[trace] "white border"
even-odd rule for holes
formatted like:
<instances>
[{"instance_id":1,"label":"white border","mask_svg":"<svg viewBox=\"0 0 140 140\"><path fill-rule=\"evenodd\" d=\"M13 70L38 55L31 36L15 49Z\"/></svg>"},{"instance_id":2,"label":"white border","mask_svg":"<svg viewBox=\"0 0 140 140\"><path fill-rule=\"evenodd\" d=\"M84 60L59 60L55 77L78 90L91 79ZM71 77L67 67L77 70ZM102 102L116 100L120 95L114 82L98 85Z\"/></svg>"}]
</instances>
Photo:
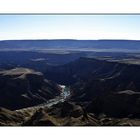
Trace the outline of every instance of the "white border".
<instances>
[{"instance_id":1,"label":"white border","mask_svg":"<svg viewBox=\"0 0 140 140\"><path fill-rule=\"evenodd\" d=\"M1 138L8 140L48 140L89 140L91 139L96 140L94 139L101 140L134 140L139 137L139 129L140 128L136 127L132 129L131 127L108 127L21 127L13 127L9 128L0 128L1 136Z\"/></svg>"},{"instance_id":2,"label":"white border","mask_svg":"<svg viewBox=\"0 0 140 140\"><path fill-rule=\"evenodd\" d=\"M138 0L0 0L0 13L139 13L140 11L140 1Z\"/></svg>"}]
</instances>

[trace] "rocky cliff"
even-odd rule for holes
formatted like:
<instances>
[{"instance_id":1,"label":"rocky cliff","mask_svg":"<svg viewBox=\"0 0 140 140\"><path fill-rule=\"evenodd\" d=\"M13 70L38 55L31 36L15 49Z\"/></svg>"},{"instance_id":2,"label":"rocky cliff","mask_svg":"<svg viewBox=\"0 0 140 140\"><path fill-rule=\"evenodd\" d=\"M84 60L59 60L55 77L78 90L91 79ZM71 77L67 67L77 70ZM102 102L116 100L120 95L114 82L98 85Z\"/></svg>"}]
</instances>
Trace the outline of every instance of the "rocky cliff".
<instances>
[{"instance_id":1,"label":"rocky cliff","mask_svg":"<svg viewBox=\"0 0 140 140\"><path fill-rule=\"evenodd\" d=\"M15 68L15 69L0 71L0 106L10 109L14 110L17 109L31 106L39 104L45 102L49 99L54 98L55 96L60 94L60 87L56 84L44 78L43 74L30 69L24 68Z\"/></svg>"}]
</instances>

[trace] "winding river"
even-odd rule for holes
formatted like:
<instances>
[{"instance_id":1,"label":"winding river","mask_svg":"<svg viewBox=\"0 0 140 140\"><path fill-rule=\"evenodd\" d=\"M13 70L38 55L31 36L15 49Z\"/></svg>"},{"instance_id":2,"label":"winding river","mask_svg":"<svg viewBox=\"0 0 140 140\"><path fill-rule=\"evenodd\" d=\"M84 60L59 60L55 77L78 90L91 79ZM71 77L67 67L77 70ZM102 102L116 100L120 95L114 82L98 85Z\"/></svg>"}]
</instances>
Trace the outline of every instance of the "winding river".
<instances>
[{"instance_id":1,"label":"winding river","mask_svg":"<svg viewBox=\"0 0 140 140\"><path fill-rule=\"evenodd\" d=\"M59 95L61 96L56 96L56 98L48 100L47 102L34 106L20 109L18 110L14 110L17 112L25 111L30 110L36 110L40 108L48 107L52 107L51 106L56 104L60 102L64 102L68 97L69 99L70 93L70 88L64 85L60 85L60 86L62 90L61 94Z\"/></svg>"}]
</instances>

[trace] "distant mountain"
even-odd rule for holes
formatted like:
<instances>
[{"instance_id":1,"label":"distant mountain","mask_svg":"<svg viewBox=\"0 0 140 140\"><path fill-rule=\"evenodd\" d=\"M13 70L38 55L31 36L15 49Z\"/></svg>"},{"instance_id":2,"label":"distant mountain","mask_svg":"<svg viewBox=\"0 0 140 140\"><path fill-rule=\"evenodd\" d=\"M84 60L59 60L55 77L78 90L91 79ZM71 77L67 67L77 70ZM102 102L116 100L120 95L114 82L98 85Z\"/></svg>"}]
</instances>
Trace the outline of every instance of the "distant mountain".
<instances>
[{"instance_id":1,"label":"distant mountain","mask_svg":"<svg viewBox=\"0 0 140 140\"><path fill-rule=\"evenodd\" d=\"M52 98L53 98L61 93L60 87L56 84L44 78L43 74L30 69L24 68L14 68L16 69L6 70L0 71L0 106L3 107L13 110L27 107L40 104Z\"/></svg>"},{"instance_id":2,"label":"distant mountain","mask_svg":"<svg viewBox=\"0 0 140 140\"><path fill-rule=\"evenodd\" d=\"M91 49L95 50L100 49L98 50L102 49L102 51L107 51L103 49L108 49L111 51L115 50L116 51L122 51L133 50L135 51L136 49L140 50L140 41L138 40L69 40L67 39L63 40L59 39L61 40L14 40L0 41L0 49L8 49L12 50L16 49L25 50L32 50L49 49L84 49L84 50L89 49L87 50Z\"/></svg>"}]
</instances>

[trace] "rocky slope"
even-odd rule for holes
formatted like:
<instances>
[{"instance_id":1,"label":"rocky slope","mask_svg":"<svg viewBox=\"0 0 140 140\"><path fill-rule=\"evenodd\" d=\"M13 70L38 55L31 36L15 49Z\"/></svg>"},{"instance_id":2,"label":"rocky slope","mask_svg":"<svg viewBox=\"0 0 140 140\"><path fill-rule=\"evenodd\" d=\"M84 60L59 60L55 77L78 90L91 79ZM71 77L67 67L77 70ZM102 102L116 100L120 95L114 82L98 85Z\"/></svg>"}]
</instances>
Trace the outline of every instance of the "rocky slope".
<instances>
[{"instance_id":1,"label":"rocky slope","mask_svg":"<svg viewBox=\"0 0 140 140\"><path fill-rule=\"evenodd\" d=\"M0 110L0 126L16 126L20 124L20 123L24 121L25 117L20 114L15 112L1 107Z\"/></svg>"},{"instance_id":2,"label":"rocky slope","mask_svg":"<svg viewBox=\"0 0 140 140\"><path fill-rule=\"evenodd\" d=\"M92 58L81 58L77 60L61 66L59 66L48 68L47 72L46 70L46 76L47 74L48 78L54 81L57 81L61 83L73 85L81 80L81 81L85 81L90 80L90 79L103 81L108 80L108 81L116 78L117 80L118 78L118 82L121 82L121 78L126 81L122 81L126 83L128 78L129 82L131 81L135 81L135 84L139 79L140 74L139 76L140 65L137 65L118 62L114 62L103 60L96 59ZM139 88L139 86L136 87Z\"/></svg>"},{"instance_id":3,"label":"rocky slope","mask_svg":"<svg viewBox=\"0 0 140 140\"><path fill-rule=\"evenodd\" d=\"M71 100L75 102L78 102L84 106L89 113L93 113L97 115L104 114L105 114L110 117L119 117L121 118L126 117L139 118L140 116L140 110L139 112L140 104L140 65L136 64L125 63L112 61L101 60L89 58L81 58L78 60L62 66L56 67L58 68L50 71L48 69L50 77L51 80L51 78L55 81L65 83L69 85L71 85ZM52 73L54 75L51 77ZM56 79L54 78L57 77Z\"/></svg>"},{"instance_id":4,"label":"rocky slope","mask_svg":"<svg viewBox=\"0 0 140 140\"><path fill-rule=\"evenodd\" d=\"M98 125L98 121L94 118L87 114L81 106L71 102L66 102L62 103L59 103L49 108L44 108L39 110L30 118L21 125L30 126L79 126L92 125L96 126Z\"/></svg>"},{"instance_id":5,"label":"rocky slope","mask_svg":"<svg viewBox=\"0 0 140 140\"><path fill-rule=\"evenodd\" d=\"M39 104L45 102L49 99L54 98L55 96L60 94L60 87L56 84L45 79L44 78L43 74L30 69L22 68L14 68L16 69L6 70L0 71L0 106L13 110L17 109L31 106Z\"/></svg>"},{"instance_id":6,"label":"rocky slope","mask_svg":"<svg viewBox=\"0 0 140 140\"><path fill-rule=\"evenodd\" d=\"M86 58L82 58L82 57L72 62L65 64L66 65L56 66L48 67L48 68L45 73L46 77L48 77L48 79L52 80L58 83L60 83L66 85L73 85L77 82L81 80L87 79L91 74L102 67L103 67L104 63L106 64L106 61L102 61L94 59ZM108 67L108 68L110 67L110 63ZM108 63L107 64L108 66Z\"/></svg>"},{"instance_id":7,"label":"rocky slope","mask_svg":"<svg viewBox=\"0 0 140 140\"><path fill-rule=\"evenodd\" d=\"M140 118L140 109L139 111L140 105L140 65L129 64L117 62L99 61L98 59L96 62L99 62L99 68L95 63L95 67L88 78L84 80L82 80L73 85L72 90L73 93L72 98L73 101L80 102L85 106L87 106L86 110L90 113L93 113L97 115L104 114L105 114L110 117L123 118ZM93 62L95 61L94 59Z\"/></svg>"},{"instance_id":8,"label":"rocky slope","mask_svg":"<svg viewBox=\"0 0 140 140\"><path fill-rule=\"evenodd\" d=\"M87 109L86 107L87 112L93 113L97 115L104 114L105 114L110 117L123 118L140 118L140 92L135 92L127 90L125 91L118 92L116 93L108 94L100 96L97 97L92 99L92 102L88 104Z\"/></svg>"},{"instance_id":9,"label":"rocky slope","mask_svg":"<svg viewBox=\"0 0 140 140\"><path fill-rule=\"evenodd\" d=\"M0 108L0 126L139 126L140 124L140 119L125 117L126 118L108 117L108 116L104 114L99 114L101 115L97 116L93 113L90 113L85 110L85 108L84 108L78 104L76 104L72 102L66 102L62 103L58 103L58 104L51 107L52 108L46 108L48 107L41 108L35 111L30 110L27 109L26 111L21 109L21 113L15 111L11 111L3 108Z\"/></svg>"}]
</instances>

